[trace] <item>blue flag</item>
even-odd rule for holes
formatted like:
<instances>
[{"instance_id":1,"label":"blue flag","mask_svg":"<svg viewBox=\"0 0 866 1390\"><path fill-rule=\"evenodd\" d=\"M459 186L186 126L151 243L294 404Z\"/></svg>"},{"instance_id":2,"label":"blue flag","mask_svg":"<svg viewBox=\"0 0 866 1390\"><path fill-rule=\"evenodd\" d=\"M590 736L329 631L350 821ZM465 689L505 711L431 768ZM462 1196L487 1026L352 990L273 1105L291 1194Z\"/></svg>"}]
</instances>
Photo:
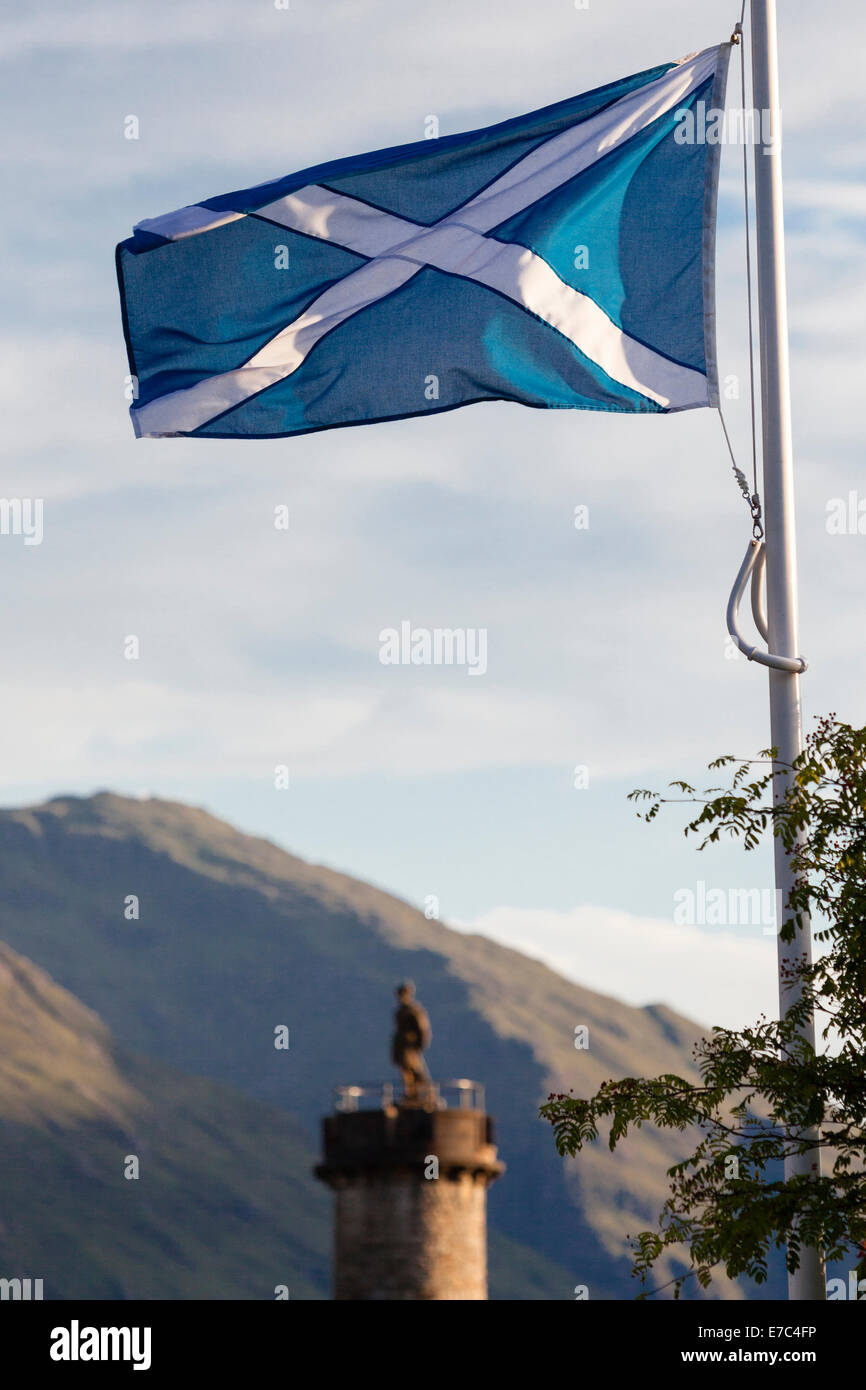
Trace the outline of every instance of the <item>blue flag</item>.
<instances>
[{"instance_id":1,"label":"blue flag","mask_svg":"<svg viewBox=\"0 0 866 1390\"><path fill-rule=\"evenodd\" d=\"M665 412L717 404L714 308L714 230L719 151L694 116L723 106L729 45L725 44L482 130L343 159L142 222L116 251L134 401L130 411L137 436L272 437L431 413L483 400L509 400L532 406L630 412Z\"/></svg>"}]
</instances>

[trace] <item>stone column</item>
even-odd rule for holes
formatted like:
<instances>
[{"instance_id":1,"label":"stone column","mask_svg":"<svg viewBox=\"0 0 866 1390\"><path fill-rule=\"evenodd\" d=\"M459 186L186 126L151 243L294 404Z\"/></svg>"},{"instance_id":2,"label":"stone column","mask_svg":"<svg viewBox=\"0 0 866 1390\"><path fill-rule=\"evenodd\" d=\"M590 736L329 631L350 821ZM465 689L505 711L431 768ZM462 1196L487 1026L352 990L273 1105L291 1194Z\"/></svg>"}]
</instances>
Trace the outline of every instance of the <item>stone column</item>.
<instances>
[{"instance_id":1,"label":"stone column","mask_svg":"<svg viewBox=\"0 0 866 1390\"><path fill-rule=\"evenodd\" d=\"M338 1300L483 1300L487 1299L486 1189L505 1168L497 1158L491 1118L481 1109L429 1109L405 1104L333 1114L323 1121L324 1160L314 1171L335 1191L334 1298Z\"/></svg>"}]
</instances>

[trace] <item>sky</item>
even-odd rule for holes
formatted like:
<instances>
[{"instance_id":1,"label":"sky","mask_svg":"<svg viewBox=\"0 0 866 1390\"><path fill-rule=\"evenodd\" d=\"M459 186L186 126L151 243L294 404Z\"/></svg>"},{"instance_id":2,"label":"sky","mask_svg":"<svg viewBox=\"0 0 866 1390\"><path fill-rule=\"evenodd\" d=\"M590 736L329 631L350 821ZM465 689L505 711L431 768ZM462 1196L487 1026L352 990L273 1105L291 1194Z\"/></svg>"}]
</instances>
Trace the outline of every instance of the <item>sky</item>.
<instances>
[{"instance_id":1,"label":"sky","mask_svg":"<svg viewBox=\"0 0 866 1390\"><path fill-rule=\"evenodd\" d=\"M503 119L727 39L738 8L704 0L592 0L584 9L567 0L449 0L413 7L396 0L160 0L47 2L0 19L6 204L2 225L2 496L43 499L42 543L0 534L2 697L0 803L11 806L106 789L189 801L300 854L379 884L454 925L516 946L585 984L638 1004L662 1001L705 1023L739 1024L775 1007L775 941L759 894L771 884L770 854L725 846L699 853L682 832L688 808L673 807L651 827L638 821L626 793L684 776L704 785L702 768L721 752L751 756L769 743L766 672L730 654L723 612L750 530L714 411L636 417L482 404L444 415L276 441L134 440L112 251L140 219L339 156L422 138L431 114L443 135ZM779 7L787 238L806 723L827 709L861 724L866 678L860 584L866 536L828 532L828 508L860 489L866 147L860 119L866 15L852 0L823 11L792 0ZM721 372L743 384L726 408L740 466L750 466L741 150L722 150L717 283ZM378 634L407 620L415 626L486 629L488 670L381 665ZM574 529L575 506L588 507L589 528ZM275 767L288 767L288 788L275 787ZM274 528L277 507L287 507L288 529ZM728 101L740 102L735 62Z\"/></svg>"}]
</instances>

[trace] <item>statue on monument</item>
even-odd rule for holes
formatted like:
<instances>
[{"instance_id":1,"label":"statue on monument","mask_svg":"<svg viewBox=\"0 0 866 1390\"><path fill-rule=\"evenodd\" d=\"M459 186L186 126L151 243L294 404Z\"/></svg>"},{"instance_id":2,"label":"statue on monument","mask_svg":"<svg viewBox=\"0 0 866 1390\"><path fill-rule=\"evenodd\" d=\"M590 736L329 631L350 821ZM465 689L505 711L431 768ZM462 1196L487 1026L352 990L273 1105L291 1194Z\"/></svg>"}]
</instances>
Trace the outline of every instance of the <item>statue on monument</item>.
<instances>
[{"instance_id":1,"label":"statue on monument","mask_svg":"<svg viewBox=\"0 0 866 1390\"><path fill-rule=\"evenodd\" d=\"M398 1003L394 1018L395 1030L392 1040L391 1054L393 1063L398 1067L402 1075L406 1101L413 1102L419 1099L419 1090L424 1082L429 1081L429 1074L422 1052L430 1045L432 1034L428 1016L424 1008L414 997L414 983L406 980L396 988Z\"/></svg>"}]
</instances>

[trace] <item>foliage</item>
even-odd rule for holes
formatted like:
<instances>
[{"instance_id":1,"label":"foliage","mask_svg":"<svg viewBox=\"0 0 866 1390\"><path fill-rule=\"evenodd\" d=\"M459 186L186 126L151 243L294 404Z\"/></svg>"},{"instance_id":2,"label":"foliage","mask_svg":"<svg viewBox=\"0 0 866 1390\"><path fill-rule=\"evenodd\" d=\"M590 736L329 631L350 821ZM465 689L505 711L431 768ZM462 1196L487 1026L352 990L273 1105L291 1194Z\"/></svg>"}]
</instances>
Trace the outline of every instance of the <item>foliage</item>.
<instances>
[{"instance_id":1,"label":"foliage","mask_svg":"<svg viewBox=\"0 0 866 1390\"><path fill-rule=\"evenodd\" d=\"M686 1246L691 1268L673 1280L675 1297L691 1275L706 1289L715 1267L764 1282L771 1250L784 1248L788 1270L797 1269L802 1247L819 1247L828 1261L857 1254L859 1274L866 1273L866 1006L866 728L854 728L830 715L820 719L794 766L773 773L771 748L751 762L722 756L709 767L731 769L728 788L712 787L700 794L686 781L672 783L686 802L701 807L685 830L700 837L699 849L728 836L752 851L772 831L790 857L795 885L784 907L781 937L792 945L785 983L790 1003L782 1020L762 1018L743 1030L716 1028L694 1048L699 1081L674 1075L606 1081L589 1099L552 1094L540 1113L552 1124L559 1153L573 1156L606 1131L610 1149L645 1124L697 1134L693 1153L669 1170L670 1193L654 1230L641 1232L633 1241L633 1271L644 1283L667 1246ZM630 793L650 823L671 799L645 790ZM810 966L795 946L811 915L816 924L817 960ZM811 1172L783 1179L783 1161L791 1154L809 1154ZM807 1033L814 1012L824 1047L814 1048Z\"/></svg>"}]
</instances>

